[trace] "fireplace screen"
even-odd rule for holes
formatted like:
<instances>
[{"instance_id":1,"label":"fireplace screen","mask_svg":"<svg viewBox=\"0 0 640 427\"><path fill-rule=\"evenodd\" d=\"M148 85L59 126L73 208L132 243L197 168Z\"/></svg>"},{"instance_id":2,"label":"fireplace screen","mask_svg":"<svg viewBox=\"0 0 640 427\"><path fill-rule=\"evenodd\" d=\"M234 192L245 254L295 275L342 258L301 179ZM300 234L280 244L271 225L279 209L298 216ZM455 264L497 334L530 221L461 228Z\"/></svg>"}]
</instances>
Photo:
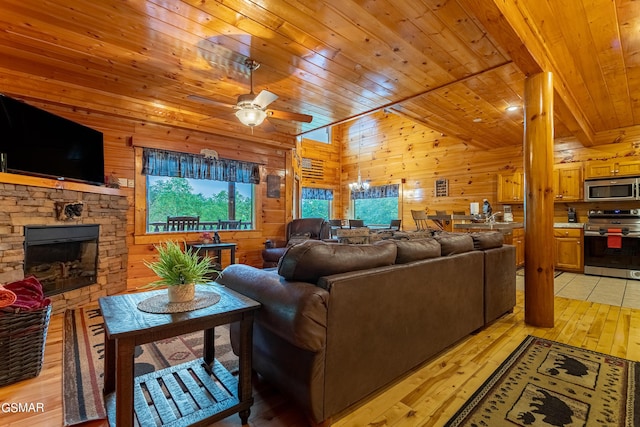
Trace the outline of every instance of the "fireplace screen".
<instances>
[{"instance_id":1,"label":"fireplace screen","mask_svg":"<svg viewBox=\"0 0 640 427\"><path fill-rule=\"evenodd\" d=\"M72 226L25 226L25 258L24 269L25 277L33 275L42 283L45 295L52 295L96 283L99 225L74 225Z\"/></svg>"}]
</instances>

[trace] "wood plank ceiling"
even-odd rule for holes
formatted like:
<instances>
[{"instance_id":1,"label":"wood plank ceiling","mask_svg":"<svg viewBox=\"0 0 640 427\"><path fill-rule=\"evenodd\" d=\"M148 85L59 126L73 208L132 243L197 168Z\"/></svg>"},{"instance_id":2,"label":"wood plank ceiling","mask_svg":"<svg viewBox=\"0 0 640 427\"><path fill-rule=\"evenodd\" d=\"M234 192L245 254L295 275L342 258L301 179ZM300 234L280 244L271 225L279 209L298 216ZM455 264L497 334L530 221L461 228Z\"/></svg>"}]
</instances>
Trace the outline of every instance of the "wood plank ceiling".
<instances>
[{"instance_id":1,"label":"wood plank ceiling","mask_svg":"<svg viewBox=\"0 0 640 427\"><path fill-rule=\"evenodd\" d=\"M586 145L611 142L621 133L640 124L640 2L631 0L518 1L514 0L324 0L224 0L89 0L3 0L0 4L0 92L35 103L60 104L94 112L285 145L292 144L292 136L384 108L484 148L522 144L522 110L506 111L507 105L521 106L525 74L545 69L553 71L556 90L556 137L573 135ZM251 57L262 65L254 74L255 93L265 88L279 96L270 109L312 115L312 123L304 123L272 118L252 131L238 123L231 108L190 99L193 95L233 105L238 95L250 92L245 59Z\"/></svg>"}]
</instances>

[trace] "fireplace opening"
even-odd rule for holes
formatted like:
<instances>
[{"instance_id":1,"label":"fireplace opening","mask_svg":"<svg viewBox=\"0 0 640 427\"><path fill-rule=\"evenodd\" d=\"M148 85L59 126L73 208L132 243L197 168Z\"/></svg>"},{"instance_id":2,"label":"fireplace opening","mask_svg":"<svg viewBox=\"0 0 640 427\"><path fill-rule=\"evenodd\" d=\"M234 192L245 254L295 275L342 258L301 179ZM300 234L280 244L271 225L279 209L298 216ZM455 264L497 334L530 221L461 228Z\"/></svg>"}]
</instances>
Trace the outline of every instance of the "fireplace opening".
<instances>
[{"instance_id":1,"label":"fireplace opening","mask_svg":"<svg viewBox=\"0 0 640 427\"><path fill-rule=\"evenodd\" d=\"M96 283L99 229L99 225L73 225L71 226L25 226L25 254L24 271L25 277L32 275L36 277L43 286L44 294L49 296Z\"/></svg>"}]
</instances>

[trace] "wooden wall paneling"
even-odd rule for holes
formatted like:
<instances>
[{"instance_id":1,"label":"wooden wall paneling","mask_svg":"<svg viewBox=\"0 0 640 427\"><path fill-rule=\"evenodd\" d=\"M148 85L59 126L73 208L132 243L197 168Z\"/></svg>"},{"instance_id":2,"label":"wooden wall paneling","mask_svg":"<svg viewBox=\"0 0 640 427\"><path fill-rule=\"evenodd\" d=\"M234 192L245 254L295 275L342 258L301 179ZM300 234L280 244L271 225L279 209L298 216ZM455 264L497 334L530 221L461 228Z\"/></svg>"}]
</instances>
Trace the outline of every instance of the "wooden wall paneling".
<instances>
[{"instance_id":1,"label":"wooden wall paneling","mask_svg":"<svg viewBox=\"0 0 640 427\"><path fill-rule=\"evenodd\" d=\"M485 150L469 145L457 138L443 135L395 114L375 113L376 124L368 124L367 142L358 162L357 145L359 123L351 122L340 126L335 135L341 137L343 149L342 178L343 184L356 179L358 164L360 164L363 179L370 179L374 185L405 181L401 186L400 212L407 230L415 226L409 210L421 210L428 208L431 213L436 210L463 210L469 213L469 204L487 198L494 204L494 210L502 210L496 206L497 174L500 170L508 171L522 168L522 146L507 147L490 150ZM434 185L437 178L449 179L449 197L434 197ZM349 192L345 190L341 198L345 206L349 206Z\"/></svg>"},{"instance_id":2,"label":"wooden wall paneling","mask_svg":"<svg viewBox=\"0 0 640 427\"><path fill-rule=\"evenodd\" d=\"M341 197L344 192L349 190L342 187L348 184L342 180L341 173L341 147L335 131L332 131L332 140L329 144L302 138L300 154L301 158L308 158L322 161L323 165L323 177L320 179L310 180L303 177L302 184L303 187L332 189L334 193L334 197L331 208L331 218L346 218L343 213Z\"/></svg>"}]
</instances>

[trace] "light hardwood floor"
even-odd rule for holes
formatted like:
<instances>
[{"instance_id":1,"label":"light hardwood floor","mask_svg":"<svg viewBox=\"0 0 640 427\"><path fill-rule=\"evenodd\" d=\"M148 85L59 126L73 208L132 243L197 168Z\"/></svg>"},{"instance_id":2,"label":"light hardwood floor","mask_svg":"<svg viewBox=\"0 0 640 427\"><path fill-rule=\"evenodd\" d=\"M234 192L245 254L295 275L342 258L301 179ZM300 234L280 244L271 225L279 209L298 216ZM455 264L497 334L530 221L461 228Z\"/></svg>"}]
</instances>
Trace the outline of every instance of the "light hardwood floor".
<instances>
[{"instance_id":1,"label":"light hardwood floor","mask_svg":"<svg viewBox=\"0 0 640 427\"><path fill-rule=\"evenodd\" d=\"M555 297L555 328L535 328L524 324L524 293L517 291L517 305L513 313L504 316L476 334L471 335L370 398L334 419L334 427L379 426L441 426L469 397L528 334L534 335L633 360L640 360L640 310L588 301ZM40 377L0 388L0 403L23 402L44 404L44 413L24 414L0 413L0 426L15 426L46 427L62 425L61 359L62 355L62 315L53 317L50 325L43 368ZM249 426L306 426L304 416L280 394L264 383L258 381ZM240 426L239 417L232 416L213 425L220 427ZM105 426L105 422L96 422L91 426Z\"/></svg>"}]
</instances>

